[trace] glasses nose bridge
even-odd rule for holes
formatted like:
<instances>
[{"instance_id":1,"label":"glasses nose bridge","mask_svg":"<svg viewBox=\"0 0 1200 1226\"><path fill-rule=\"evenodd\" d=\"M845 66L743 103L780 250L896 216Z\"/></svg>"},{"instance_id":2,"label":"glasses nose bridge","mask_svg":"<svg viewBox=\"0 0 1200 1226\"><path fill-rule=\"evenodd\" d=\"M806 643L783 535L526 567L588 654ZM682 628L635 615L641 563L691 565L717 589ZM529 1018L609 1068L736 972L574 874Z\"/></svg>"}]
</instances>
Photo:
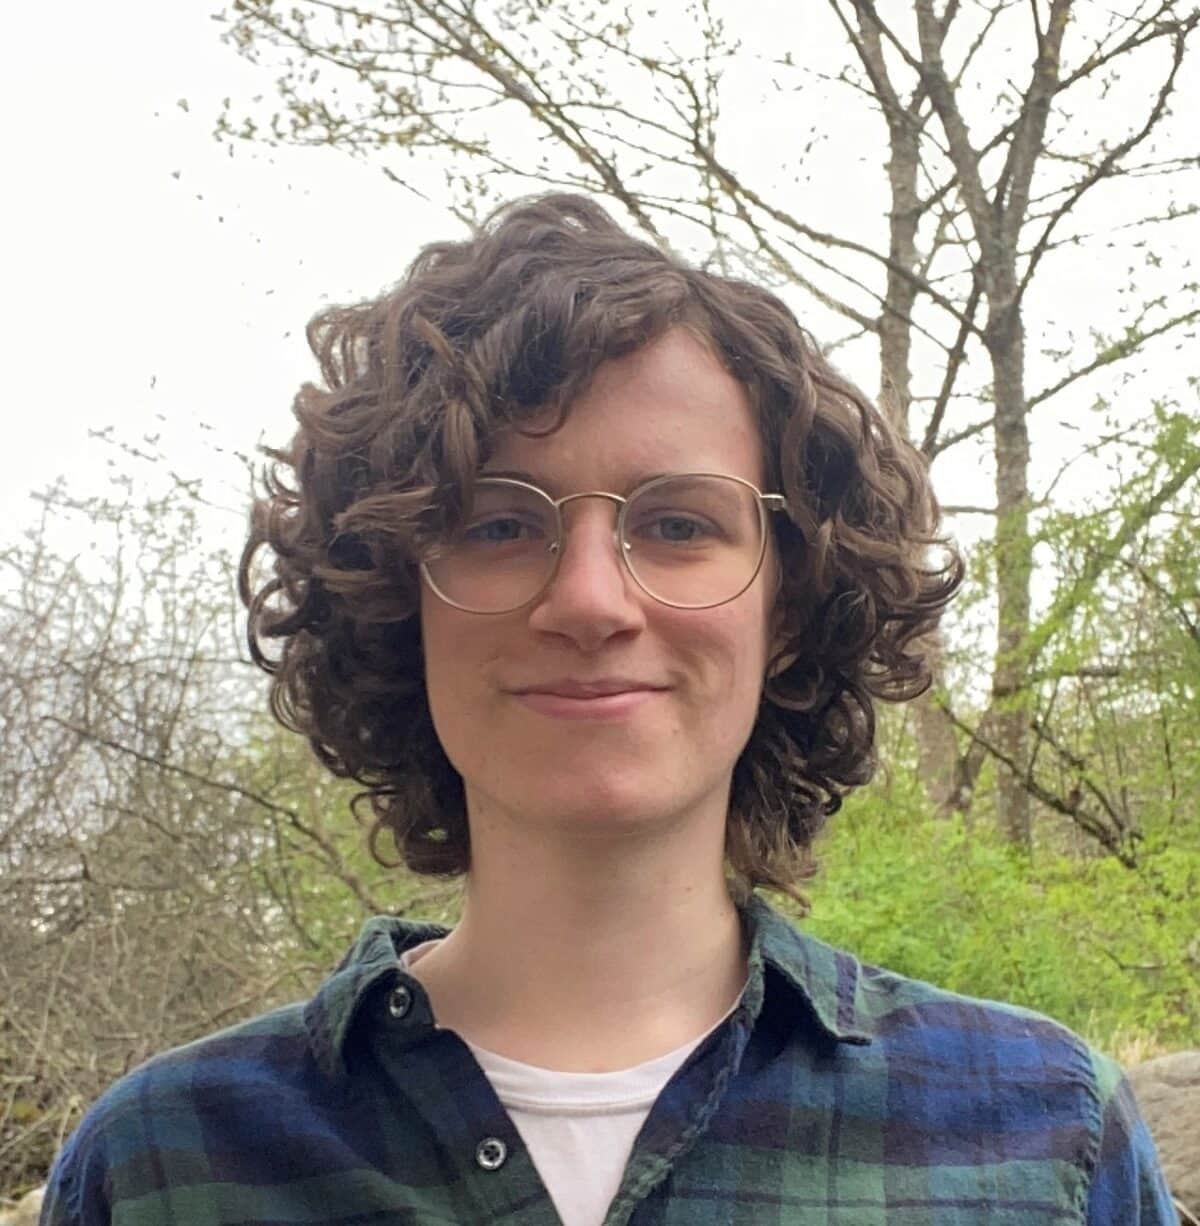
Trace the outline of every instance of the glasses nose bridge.
<instances>
[{"instance_id":1,"label":"glasses nose bridge","mask_svg":"<svg viewBox=\"0 0 1200 1226\"><path fill-rule=\"evenodd\" d=\"M598 498L608 500L614 504L615 510L612 525L612 540L614 548L619 558L625 558L619 533L621 515L628 499L620 495L606 491L586 491L568 495L553 501L559 518L559 538L556 552L560 561L565 550L566 536L566 519L562 509L569 504L583 499Z\"/></svg>"},{"instance_id":2,"label":"glasses nose bridge","mask_svg":"<svg viewBox=\"0 0 1200 1226\"><path fill-rule=\"evenodd\" d=\"M553 502L559 514L560 524L565 533L565 517L562 509L574 501L591 498L601 498L611 501L615 506L615 513L613 523L614 539L621 513L628 500L623 496L605 491L589 491L570 494Z\"/></svg>"}]
</instances>

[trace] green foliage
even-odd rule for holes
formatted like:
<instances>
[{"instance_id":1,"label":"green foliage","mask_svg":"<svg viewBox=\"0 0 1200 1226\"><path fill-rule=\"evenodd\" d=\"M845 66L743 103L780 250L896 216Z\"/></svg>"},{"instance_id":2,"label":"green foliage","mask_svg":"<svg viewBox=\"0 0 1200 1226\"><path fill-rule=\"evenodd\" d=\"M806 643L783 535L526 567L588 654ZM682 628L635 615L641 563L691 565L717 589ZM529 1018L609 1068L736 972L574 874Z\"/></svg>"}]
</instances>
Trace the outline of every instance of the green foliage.
<instances>
[{"instance_id":1,"label":"green foliage","mask_svg":"<svg viewBox=\"0 0 1200 1226\"><path fill-rule=\"evenodd\" d=\"M1138 1040L1153 1050L1200 1044L1200 859L1194 846L1146 838L1138 871L1129 871L1111 858L1082 857L1040 847L1032 862L1008 846L989 823L966 828L960 819L940 820L930 816L917 777L906 772L849 800L821 845L823 872L810 889L814 912L803 924L807 931L871 963L970 996L1008 1001L1044 1012L1108 1051Z\"/></svg>"}]
</instances>

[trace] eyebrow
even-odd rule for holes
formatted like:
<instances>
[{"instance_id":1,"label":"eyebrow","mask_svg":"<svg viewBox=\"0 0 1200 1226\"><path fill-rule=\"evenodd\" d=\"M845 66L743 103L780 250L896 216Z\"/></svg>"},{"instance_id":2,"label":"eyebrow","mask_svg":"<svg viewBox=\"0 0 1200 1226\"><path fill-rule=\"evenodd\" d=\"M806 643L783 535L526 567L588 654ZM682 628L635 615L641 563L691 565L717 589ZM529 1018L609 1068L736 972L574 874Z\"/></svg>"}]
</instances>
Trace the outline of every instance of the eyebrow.
<instances>
[{"instance_id":1,"label":"eyebrow","mask_svg":"<svg viewBox=\"0 0 1200 1226\"><path fill-rule=\"evenodd\" d=\"M540 478L524 470L492 469L486 467L479 472L479 477L500 477L516 479L535 485L556 497L560 494L560 487L556 481ZM628 484L626 492L661 477L679 475L687 475L691 470L675 470L667 472L655 472L639 474Z\"/></svg>"}]
</instances>

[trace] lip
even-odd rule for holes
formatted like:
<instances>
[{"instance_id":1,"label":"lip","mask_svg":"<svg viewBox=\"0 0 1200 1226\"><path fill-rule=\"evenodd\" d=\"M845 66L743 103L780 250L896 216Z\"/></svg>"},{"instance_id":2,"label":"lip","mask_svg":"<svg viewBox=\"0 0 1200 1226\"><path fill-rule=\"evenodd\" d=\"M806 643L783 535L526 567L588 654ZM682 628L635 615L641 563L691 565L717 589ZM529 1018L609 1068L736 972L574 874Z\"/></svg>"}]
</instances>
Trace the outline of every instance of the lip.
<instances>
[{"instance_id":1,"label":"lip","mask_svg":"<svg viewBox=\"0 0 1200 1226\"><path fill-rule=\"evenodd\" d=\"M520 694L531 693L543 693L579 699L589 699L627 692L644 690L653 691L667 688L647 682L643 679L627 678L616 676L587 681L566 677L539 684L522 687L515 692Z\"/></svg>"},{"instance_id":2,"label":"lip","mask_svg":"<svg viewBox=\"0 0 1200 1226\"><path fill-rule=\"evenodd\" d=\"M587 697L577 697L543 691L528 691L514 695L520 702L539 714L556 719L614 721L626 718L659 694L667 692L661 689L637 688L609 694Z\"/></svg>"}]
</instances>

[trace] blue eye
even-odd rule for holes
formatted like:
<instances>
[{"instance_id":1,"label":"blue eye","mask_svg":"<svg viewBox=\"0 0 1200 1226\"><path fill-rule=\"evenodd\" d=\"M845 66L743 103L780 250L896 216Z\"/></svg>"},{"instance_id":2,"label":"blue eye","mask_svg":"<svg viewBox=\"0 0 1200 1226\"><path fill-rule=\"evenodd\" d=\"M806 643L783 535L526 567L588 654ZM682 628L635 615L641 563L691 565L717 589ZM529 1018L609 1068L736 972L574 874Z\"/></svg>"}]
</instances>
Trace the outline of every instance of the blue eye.
<instances>
[{"instance_id":1,"label":"blue eye","mask_svg":"<svg viewBox=\"0 0 1200 1226\"><path fill-rule=\"evenodd\" d=\"M474 543L489 544L505 544L519 541L522 527L528 529L531 537L545 536L543 524L524 522L512 516L497 516L472 525L465 533L465 539Z\"/></svg>"},{"instance_id":2,"label":"blue eye","mask_svg":"<svg viewBox=\"0 0 1200 1226\"><path fill-rule=\"evenodd\" d=\"M697 520L688 516L674 515L659 517L653 521L653 525L672 525L661 538L668 543L690 543L707 533L705 526Z\"/></svg>"}]
</instances>

